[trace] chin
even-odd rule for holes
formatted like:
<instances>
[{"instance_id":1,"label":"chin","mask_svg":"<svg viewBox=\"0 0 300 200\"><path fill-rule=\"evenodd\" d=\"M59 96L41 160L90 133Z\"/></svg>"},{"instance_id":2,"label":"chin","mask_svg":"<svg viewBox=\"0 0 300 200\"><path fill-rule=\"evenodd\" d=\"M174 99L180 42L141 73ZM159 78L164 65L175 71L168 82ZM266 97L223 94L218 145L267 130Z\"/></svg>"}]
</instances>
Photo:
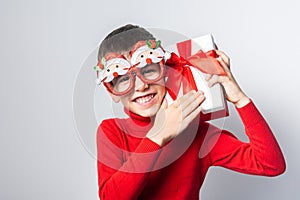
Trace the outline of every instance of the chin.
<instances>
[{"instance_id":1,"label":"chin","mask_svg":"<svg viewBox=\"0 0 300 200\"><path fill-rule=\"evenodd\" d=\"M154 117L157 113L160 107L160 105L155 105L150 108L142 110L134 110L133 112L143 117Z\"/></svg>"}]
</instances>

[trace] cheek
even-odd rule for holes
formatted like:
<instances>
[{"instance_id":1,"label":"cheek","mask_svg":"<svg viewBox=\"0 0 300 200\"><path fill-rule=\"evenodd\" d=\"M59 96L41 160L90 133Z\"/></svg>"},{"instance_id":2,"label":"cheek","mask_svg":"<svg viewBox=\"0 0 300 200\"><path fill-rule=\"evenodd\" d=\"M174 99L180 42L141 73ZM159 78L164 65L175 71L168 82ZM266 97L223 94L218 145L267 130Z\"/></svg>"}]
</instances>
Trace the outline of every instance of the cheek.
<instances>
[{"instance_id":1,"label":"cheek","mask_svg":"<svg viewBox=\"0 0 300 200\"><path fill-rule=\"evenodd\" d=\"M161 91L163 94L163 96L165 96L167 92L167 89L165 83L165 77L164 77L160 80L161 84L160 87L161 85Z\"/></svg>"},{"instance_id":2,"label":"cheek","mask_svg":"<svg viewBox=\"0 0 300 200\"><path fill-rule=\"evenodd\" d=\"M166 88L163 86L160 91L161 91L162 95L164 96L166 93Z\"/></svg>"},{"instance_id":3,"label":"cheek","mask_svg":"<svg viewBox=\"0 0 300 200\"><path fill-rule=\"evenodd\" d=\"M120 97L122 104L126 107L128 107L130 100L133 94L133 92L130 92L130 93L124 96L122 96Z\"/></svg>"},{"instance_id":4,"label":"cheek","mask_svg":"<svg viewBox=\"0 0 300 200\"><path fill-rule=\"evenodd\" d=\"M165 78L162 78L162 79L156 82L156 86L157 86L159 90L161 90L165 91L166 90L165 85Z\"/></svg>"},{"instance_id":5,"label":"cheek","mask_svg":"<svg viewBox=\"0 0 300 200\"><path fill-rule=\"evenodd\" d=\"M158 82L157 83L155 86L158 94L162 97L166 94L166 91L164 79L163 79Z\"/></svg>"},{"instance_id":6,"label":"cheek","mask_svg":"<svg viewBox=\"0 0 300 200\"><path fill-rule=\"evenodd\" d=\"M127 110L131 110L130 107L130 105L128 99L122 98L121 97L121 102L124 108L129 109Z\"/></svg>"}]
</instances>

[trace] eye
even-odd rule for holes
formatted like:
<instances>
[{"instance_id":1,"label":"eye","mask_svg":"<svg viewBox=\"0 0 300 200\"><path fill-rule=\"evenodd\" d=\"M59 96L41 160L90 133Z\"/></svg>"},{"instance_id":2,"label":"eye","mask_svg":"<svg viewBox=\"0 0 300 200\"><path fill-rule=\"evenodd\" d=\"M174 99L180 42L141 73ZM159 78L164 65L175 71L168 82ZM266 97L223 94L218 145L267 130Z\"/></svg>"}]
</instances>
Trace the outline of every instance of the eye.
<instances>
[{"instance_id":1,"label":"eye","mask_svg":"<svg viewBox=\"0 0 300 200\"><path fill-rule=\"evenodd\" d=\"M152 69L145 69L147 70L143 70L142 73L143 75L148 74L154 72L156 72L156 70Z\"/></svg>"},{"instance_id":2,"label":"eye","mask_svg":"<svg viewBox=\"0 0 300 200\"><path fill-rule=\"evenodd\" d=\"M110 69L107 69L107 72L110 72Z\"/></svg>"},{"instance_id":3,"label":"eye","mask_svg":"<svg viewBox=\"0 0 300 200\"><path fill-rule=\"evenodd\" d=\"M122 77L119 81L120 82L124 82L129 80L129 77L127 76Z\"/></svg>"},{"instance_id":4,"label":"eye","mask_svg":"<svg viewBox=\"0 0 300 200\"><path fill-rule=\"evenodd\" d=\"M117 85L121 84L125 84L129 81L130 77L126 75L122 75L124 76L120 76L116 81L115 84Z\"/></svg>"},{"instance_id":5,"label":"eye","mask_svg":"<svg viewBox=\"0 0 300 200\"><path fill-rule=\"evenodd\" d=\"M142 68L141 69L140 73L145 77L147 77L156 76L160 74L160 69L159 65L155 64L151 64L153 65L148 65Z\"/></svg>"},{"instance_id":6,"label":"eye","mask_svg":"<svg viewBox=\"0 0 300 200\"><path fill-rule=\"evenodd\" d=\"M151 54L153 54L152 50L150 53Z\"/></svg>"},{"instance_id":7,"label":"eye","mask_svg":"<svg viewBox=\"0 0 300 200\"><path fill-rule=\"evenodd\" d=\"M120 66L116 65L116 69L117 68Z\"/></svg>"},{"instance_id":8,"label":"eye","mask_svg":"<svg viewBox=\"0 0 300 200\"><path fill-rule=\"evenodd\" d=\"M145 55L141 55L141 58L145 57L143 56Z\"/></svg>"},{"instance_id":9,"label":"eye","mask_svg":"<svg viewBox=\"0 0 300 200\"><path fill-rule=\"evenodd\" d=\"M118 76L118 77L113 79L112 81L112 85L116 87L119 87L121 85L125 85L129 83L130 81L130 77L127 75L121 75L123 76Z\"/></svg>"}]
</instances>

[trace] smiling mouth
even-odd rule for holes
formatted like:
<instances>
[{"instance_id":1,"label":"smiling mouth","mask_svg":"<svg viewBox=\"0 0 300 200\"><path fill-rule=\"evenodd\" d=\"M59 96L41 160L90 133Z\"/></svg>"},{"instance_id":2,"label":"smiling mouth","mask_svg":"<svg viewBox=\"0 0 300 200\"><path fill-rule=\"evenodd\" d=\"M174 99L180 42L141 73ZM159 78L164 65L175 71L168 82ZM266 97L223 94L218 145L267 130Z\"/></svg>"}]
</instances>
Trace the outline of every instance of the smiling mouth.
<instances>
[{"instance_id":1,"label":"smiling mouth","mask_svg":"<svg viewBox=\"0 0 300 200\"><path fill-rule=\"evenodd\" d=\"M134 98L134 102L138 103L139 104L144 104L150 102L155 96L155 94L153 93L145 96L139 97L138 96L135 100Z\"/></svg>"}]
</instances>

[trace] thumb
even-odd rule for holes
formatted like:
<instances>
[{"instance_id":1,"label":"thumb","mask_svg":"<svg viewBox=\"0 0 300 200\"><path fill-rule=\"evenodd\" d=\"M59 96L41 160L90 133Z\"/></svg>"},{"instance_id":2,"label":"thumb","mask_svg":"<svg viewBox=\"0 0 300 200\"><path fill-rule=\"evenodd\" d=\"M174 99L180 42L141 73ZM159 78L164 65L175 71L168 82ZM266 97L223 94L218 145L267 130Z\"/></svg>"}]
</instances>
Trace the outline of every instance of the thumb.
<instances>
[{"instance_id":1,"label":"thumb","mask_svg":"<svg viewBox=\"0 0 300 200\"><path fill-rule=\"evenodd\" d=\"M166 109L168 108L168 102L166 98L165 97L161 105L161 108Z\"/></svg>"}]
</instances>

